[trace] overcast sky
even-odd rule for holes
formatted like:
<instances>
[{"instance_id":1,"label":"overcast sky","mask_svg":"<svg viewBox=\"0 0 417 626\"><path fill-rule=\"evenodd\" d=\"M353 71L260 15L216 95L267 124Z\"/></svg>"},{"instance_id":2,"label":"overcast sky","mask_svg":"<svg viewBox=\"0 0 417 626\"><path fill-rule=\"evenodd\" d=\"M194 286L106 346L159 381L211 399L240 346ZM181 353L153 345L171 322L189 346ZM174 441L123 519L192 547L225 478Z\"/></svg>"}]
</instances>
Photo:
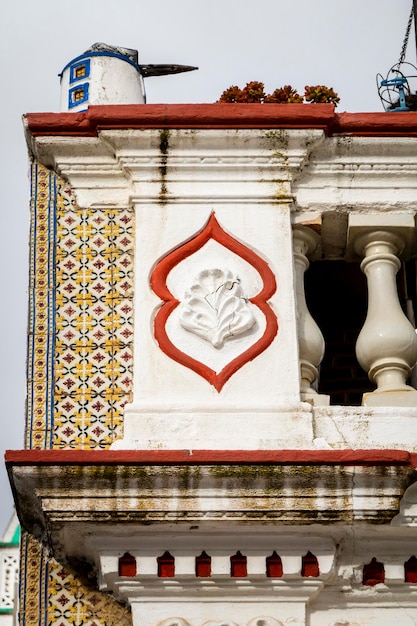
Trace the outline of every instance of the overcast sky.
<instances>
[{"instance_id":1,"label":"overcast sky","mask_svg":"<svg viewBox=\"0 0 417 626\"><path fill-rule=\"evenodd\" d=\"M20 115L26 112L57 111L60 92L58 74L66 63L83 52L96 41L138 49L141 63L179 63L199 66L199 71L182 75L146 79L148 102L193 103L216 101L224 89L233 84L244 86L250 79L263 81L268 92L289 83L302 93L306 84L325 84L334 88L341 97L339 111L382 111L374 79L378 72L385 74L399 58L412 0L148 0L71 0L15 0L0 3L0 107L3 121L2 125L0 205L3 217L3 233L0 258L2 296L0 314L1 355L0 380L2 405L0 416L0 451L22 448L25 402L25 360L26 356L28 211L27 157ZM5 472L0 466L0 536L12 512L12 501ZM407 58L415 64L415 43L413 29Z\"/></svg>"}]
</instances>

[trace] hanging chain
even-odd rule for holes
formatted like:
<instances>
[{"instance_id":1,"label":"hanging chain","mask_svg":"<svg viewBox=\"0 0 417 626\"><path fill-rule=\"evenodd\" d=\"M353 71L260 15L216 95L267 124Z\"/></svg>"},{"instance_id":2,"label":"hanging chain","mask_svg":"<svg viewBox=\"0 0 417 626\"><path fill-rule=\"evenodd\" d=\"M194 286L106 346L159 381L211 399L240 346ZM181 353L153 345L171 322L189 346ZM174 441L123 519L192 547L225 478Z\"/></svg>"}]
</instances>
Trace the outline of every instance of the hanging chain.
<instances>
[{"instance_id":1,"label":"hanging chain","mask_svg":"<svg viewBox=\"0 0 417 626\"><path fill-rule=\"evenodd\" d=\"M399 60L399 64L402 64L404 62L406 54L409 37L414 14L414 7L412 6L408 22L404 39L403 43Z\"/></svg>"}]
</instances>

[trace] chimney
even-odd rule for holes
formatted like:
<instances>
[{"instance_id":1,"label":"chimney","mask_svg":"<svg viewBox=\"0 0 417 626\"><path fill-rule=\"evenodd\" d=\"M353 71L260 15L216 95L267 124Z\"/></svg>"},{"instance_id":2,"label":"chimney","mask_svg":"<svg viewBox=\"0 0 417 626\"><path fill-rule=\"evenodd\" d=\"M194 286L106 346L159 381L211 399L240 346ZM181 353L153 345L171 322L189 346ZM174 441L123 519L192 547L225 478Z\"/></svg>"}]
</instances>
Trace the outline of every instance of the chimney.
<instances>
[{"instance_id":1,"label":"chimney","mask_svg":"<svg viewBox=\"0 0 417 626\"><path fill-rule=\"evenodd\" d=\"M142 74L138 62L138 51L130 49L112 46L102 43L94 43L85 53L69 62L61 72L61 96L60 111L78 112L87 110L89 105L123 104L145 104L145 93Z\"/></svg>"}]
</instances>

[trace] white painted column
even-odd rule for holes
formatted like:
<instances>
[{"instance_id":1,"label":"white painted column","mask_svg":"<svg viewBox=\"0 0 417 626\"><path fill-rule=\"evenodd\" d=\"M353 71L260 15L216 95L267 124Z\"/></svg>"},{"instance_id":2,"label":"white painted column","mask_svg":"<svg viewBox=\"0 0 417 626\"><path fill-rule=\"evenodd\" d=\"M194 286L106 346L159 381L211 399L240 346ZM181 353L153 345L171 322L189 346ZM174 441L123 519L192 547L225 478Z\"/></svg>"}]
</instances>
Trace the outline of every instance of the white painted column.
<instances>
[{"instance_id":1,"label":"white painted column","mask_svg":"<svg viewBox=\"0 0 417 626\"><path fill-rule=\"evenodd\" d=\"M366 319L357 341L356 352L359 363L377 387L376 391L364 395L362 405L375 406L417 406L417 391L406 384L417 358L417 337L414 329L404 314L399 301L396 283L396 274L400 266L399 256L404 249L405 237L394 229L385 228L369 230L358 235L353 242L356 253L365 256L360 267L367 277L368 289L368 310Z\"/></svg>"},{"instance_id":2,"label":"white painted column","mask_svg":"<svg viewBox=\"0 0 417 626\"><path fill-rule=\"evenodd\" d=\"M319 242L319 235L311 229L305 226L298 225L293 228L293 247L296 289L297 323L301 382L300 391L302 400L307 401L315 405L329 405L329 396L318 394L311 386L316 380L318 376L318 368L323 358L325 345L323 335L308 309L305 296L304 279L305 272L309 266L308 255L313 253Z\"/></svg>"}]
</instances>

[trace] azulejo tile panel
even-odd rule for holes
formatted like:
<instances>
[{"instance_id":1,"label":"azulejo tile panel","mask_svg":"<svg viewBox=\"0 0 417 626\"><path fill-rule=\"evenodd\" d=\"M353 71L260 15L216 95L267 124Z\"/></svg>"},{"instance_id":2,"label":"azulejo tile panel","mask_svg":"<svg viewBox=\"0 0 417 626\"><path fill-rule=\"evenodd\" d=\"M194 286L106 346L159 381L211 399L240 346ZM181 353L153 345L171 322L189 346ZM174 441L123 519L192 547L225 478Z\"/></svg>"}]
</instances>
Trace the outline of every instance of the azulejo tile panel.
<instances>
[{"instance_id":1,"label":"azulejo tile panel","mask_svg":"<svg viewBox=\"0 0 417 626\"><path fill-rule=\"evenodd\" d=\"M131 613L125 608L115 603L113 599L97 591L92 580L88 583L83 582L71 572L68 567L64 567L52 559L49 570L50 590L48 612L48 626L102 626L132 626Z\"/></svg>"},{"instance_id":2,"label":"azulejo tile panel","mask_svg":"<svg viewBox=\"0 0 417 626\"><path fill-rule=\"evenodd\" d=\"M19 622L20 626L38 626L46 623L46 597L45 591L47 578L47 571L48 565L44 548L32 536L25 532L22 532L21 539L21 555L19 575L20 575L20 585L21 593L19 593ZM45 620L41 620L44 614Z\"/></svg>"},{"instance_id":3,"label":"azulejo tile panel","mask_svg":"<svg viewBox=\"0 0 417 626\"><path fill-rule=\"evenodd\" d=\"M67 566L63 566L55 560L47 557L45 550L39 542L27 533L23 533L21 544L21 588L25 585L25 593L20 593L19 624L25 626L131 626L132 622L131 615L128 609L118 604L110 597L98 591L93 580L85 582Z\"/></svg>"},{"instance_id":4,"label":"azulejo tile panel","mask_svg":"<svg viewBox=\"0 0 417 626\"><path fill-rule=\"evenodd\" d=\"M29 331L28 352L28 388L26 446L39 448L58 447L105 448L122 435L122 408L130 398L132 385L133 349L133 211L126 209L82 209L77 206L70 188L53 173L37 163L32 163L32 180Z\"/></svg>"},{"instance_id":5,"label":"azulejo tile panel","mask_svg":"<svg viewBox=\"0 0 417 626\"><path fill-rule=\"evenodd\" d=\"M63 188L64 202L58 203L57 218L56 278L56 324L57 340L55 348L55 400L54 447L108 447L114 439L121 436L123 406L130 398L132 386L133 292L133 212L128 210L83 210L76 207L71 197L65 197L66 192Z\"/></svg>"},{"instance_id":6,"label":"azulejo tile panel","mask_svg":"<svg viewBox=\"0 0 417 626\"><path fill-rule=\"evenodd\" d=\"M25 440L25 446L41 449L51 447L52 441L54 378L55 316L55 250L56 230L55 213L57 190L55 175L45 168L33 162L31 166L31 194L30 249L28 341L27 378L28 382Z\"/></svg>"},{"instance_id":7,"label":"azulejo tile panel","mask_svg":"<svg viewBox=\"0 0 417 626\"><path fill-rule=\"evenodd\" d=\"M59 430L57 429L54 443L54 447L65 448L83 448L87 447L102 449L107 448L112 441L116 438L122 427L123 409L127 399L123 396L107 396L103 394L92 394L88 395L78 394L71 395L67 394L56 400L56 418L59 423Z\"/></svg>"},{"instance_id":8,"label":"azulejo tile panel","mask_svg":"<svg viewBox=\"0 0 417 626\"><path fill-rule=\"evenodd\" d=\"M122 437L124 405L130 400L132 385L133 349L133 211L125 209L82 209L77 206L69 186L40 164L33 162L31 166L31 205L28 350L28 384L25 446L33 448L107 448L117 438ZM78 576L47 556L41 545L31 536L24 534L22 538L21 561L20 625L25 626L131 626L131 614L111 598L85 585Z\"/></svg>"}]
</instances>

